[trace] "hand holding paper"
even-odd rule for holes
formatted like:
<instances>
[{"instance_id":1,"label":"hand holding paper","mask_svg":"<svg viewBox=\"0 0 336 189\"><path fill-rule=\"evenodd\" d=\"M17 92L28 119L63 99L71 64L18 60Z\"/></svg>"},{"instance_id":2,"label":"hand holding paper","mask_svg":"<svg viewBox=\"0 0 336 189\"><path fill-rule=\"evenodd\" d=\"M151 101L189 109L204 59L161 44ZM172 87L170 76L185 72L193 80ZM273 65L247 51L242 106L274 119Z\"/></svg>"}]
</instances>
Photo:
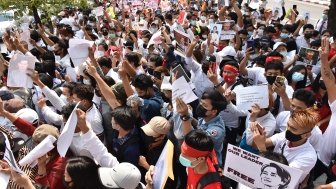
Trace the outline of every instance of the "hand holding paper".
<instances>
[{"instance_id":1,"label":"hand holding paper","mask_svg":"<svg viewBox=\"0 0 336 189\"><path fill-rule=\"evenodd\" d=\"M236 94L236 98L237 108L243 110L250 110L252 105L257 104L261 107L259 108L267 108L269 105L269 96L264 94L268 94L268 86L266 85L263 85L259 86L255 86L240 88L235 90Z\"/></svg>"},{"instance_id":2,"label":"hand holding paper","mask_svg":"<svg viewBox=\"0 0 336 189\"><path fill-rule=\"evenodd\" d=\"M70 39L69 42L69 47L68 52L75 66L77 66L85 62L89 55L89 51L88 48L92 46L95 43L92 41L90 41L82 39Z\"/></svg>"},{"instance_id":3,"label":"hand holding paper","mask_svg":"<svg viewBox=\"0 0 336 189\"><path fill-rule=\"evenodd\" d=\"M53 144L56 140L56 138L50 135L49 135L41 142L20 161L19 163L21 166L30 165L36 161L39 158L46 154L50 151L55 147Z\"/></svg>"},{"instance_id":4,"label":"hand holding paper","mask_svg":"<svg viewBox=\"0 0 336 189\"><path fill-rule=\"evenodd\" d=\"M176 103L176 99L178 98L182 99L185 103L189 103L197 99L197 97L193 92L191 87L184 77L179 77L172 85L172 99L174 110L177 110Z\"/></svg>"}]
</instances>

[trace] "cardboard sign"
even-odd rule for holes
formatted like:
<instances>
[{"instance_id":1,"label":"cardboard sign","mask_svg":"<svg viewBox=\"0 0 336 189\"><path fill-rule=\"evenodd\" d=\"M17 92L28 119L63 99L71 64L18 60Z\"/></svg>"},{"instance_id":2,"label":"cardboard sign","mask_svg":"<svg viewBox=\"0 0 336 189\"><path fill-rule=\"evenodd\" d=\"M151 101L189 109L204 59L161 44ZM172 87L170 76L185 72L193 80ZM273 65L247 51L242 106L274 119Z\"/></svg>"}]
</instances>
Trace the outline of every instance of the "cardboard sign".
<instances>
[{"instance_id":1,"label":"cardboard sign","mask_svg":"<svg viewBox=\"0 0 336 189\"><path fill-rule=\"evenodd\" d=\"M292 189L298 186L302 171L274 161L270 160L249 152L242 149L233 145L229 144L227 150L225 163L224 170L224 175L229 178L235 181L243 184L251 188L285 188Z\"/></svg>"},{"instance_id":2,"label":"cardboard sign","mask_svg":"<svg viewBox=\"0 0 336 189\"><path fill-rule=\"evenodd\" d=\"M253 86L240 88L235 90L236 94L236 98L237 108L241 110L246 110L246 111L251 109L252 105L257 104L261 107L259 108L267 108L269 105L269 96L267 95L268 93L268 86L266 85L262 85L258 86Z\"/></svg>"}]
</instances>

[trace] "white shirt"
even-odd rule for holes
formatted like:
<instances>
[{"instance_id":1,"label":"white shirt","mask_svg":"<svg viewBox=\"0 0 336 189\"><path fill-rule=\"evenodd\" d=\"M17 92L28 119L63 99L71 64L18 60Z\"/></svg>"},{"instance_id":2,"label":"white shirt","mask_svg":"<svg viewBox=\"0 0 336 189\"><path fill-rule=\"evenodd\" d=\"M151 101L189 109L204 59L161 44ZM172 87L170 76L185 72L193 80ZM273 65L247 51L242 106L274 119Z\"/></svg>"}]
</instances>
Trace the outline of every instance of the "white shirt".
<instances>
[{"instance_id":1,"label":"white shirt","mask_svg":"<svg viewBox=\"0 0 336 189\"><path fill-rule=\"evenodd\" d=\"M282 152L282 147L284 146L283 154L285 158L286 158L288 162L290 167L296 168L301 170L304 172L303 173L300 178L300 183L302 182L309 173L313 167L314 167L317 160L317 155L312 145L307 141L303 144L299 146L295 147L291 147L291 148L288 146L289 142L285 137L285 132L281 133L279 133L272 136L271 138L272 142L275 147L274 152L281 154Z\"/></svg>"},{"instance_id":2,"label":"white shirt","mask_svg":"<svg viewBox=\"0 0 336 189\"><path fill-rule=\"evenodd\" d=\"M203 73L202 69L201 64L197 63L198 62L193 61L193 59L189 57L186 57L185 60L185 68L191 72L193 72L193 74L191 78L191 80L195 85L195 91L196 95L200 98L205 90L208 88L214 87L213 83L209 80L208 76L204 73Z\"/></svg>"},{"instance_id":3,"label":"white shirt","mask_svg":"<svg viewBox=\"0 0 336 189\"><path fill-rule=\"evenodd\" d=\"M262 126L265 128L266 136L267 137L269 137L273 135L275 130L275 123L276 121L274 117L271 113L272 112L268 112L267 114L263 116L256 119L256 123L257 122ZM253 133L250 129L250 124L248 124L248 129L247 127L245 131L246 135L246 140L248 145L252 145L253 139ZM247 121L249 118L248 116Z\"/></svg>"},{"instance_id":4,"label":"white shirt","mask_svg":"<svg viewBox=\"0 0 336 189\"><path fill-rule=\"evenodd\" d=\"M322 147L318 153L319 159L327 166L328 166L336 153L336 139L335 135L336 131L336 101L335 101L331 103L329 102L330 107L332 114L330 119L329 124L326 130L323 135L321 142L321 145Z\"/></svg>"},{"instance_id":5,"label":"white shirt","mask_svg":"<svg viewBox=\"0 0 336 189\"><path fill-rule=\"evenodd\" d=\"M254 85L258 85L267 83L266 77L264 76L265 70L264 68L258 67L254 67L252 68L247 68L247 73L248 73L247 77L253 81L252 84Z\"/></svg>"},{"instance_id":6,"label":"white shirt","mask_svg":"<svg viewBox=\"0 0 336 189\"><path fill-rule=\"evenodd\" d=\"M301 47L309 48L310 46L310 45L304 37L304 35L302 35L296 38L297 50L298 51L299 51Z\"/></svg>"},{"instance_id":7,"label":"white shirt","mask_svg":"<svg viewBox=\"0 0 336 189\"><path fill-rule=\"evenodd\" d=\"M322 27L321 33L322 32L327 29L328 24L328 20L323 21L323 19L319 19L316 23L315 26L315 30L320 31L321 25Z\"/></svg>"},{"instance_id":8,"label":"white shirt","mask_svg":"<svg viewBox=\"0 0 336 189\"><path fill-rule=\"evenodd\" d=\"M287 124L290 117L290 111L284 111L280 113L279 113L277 117L276 118L276 131L283 132L285 132L287 128ZM322 138L322 132L319 127L315 126L311 132L311 136L309 137L309 141L316 151L319 151Z\"/></svg>"},{"instance_id":9,"label":"white shirt","mask_svg":"<svg viewBox=\"0 0 336 189\"><path fill-rule=\"evenodd\" d=\"M89 122L92 127L93 131L98 135L104 132L103 123L101 114L98 110L95 104L94 103L90 109L86 111L86 121Z\"/></svg>"},{"instance_id":10,"label":"white shirt","mask_svg":"<svg viewBox=\"0 0 336 189\"><path fill-rule=\"evenodd\" d=\"M104 76L108 76L112 78L115 82L116 83L120 82L121 81L119 77L118 73L117 73L112 69L108 70L110 71Z\"/></svg>"}]
</instances>

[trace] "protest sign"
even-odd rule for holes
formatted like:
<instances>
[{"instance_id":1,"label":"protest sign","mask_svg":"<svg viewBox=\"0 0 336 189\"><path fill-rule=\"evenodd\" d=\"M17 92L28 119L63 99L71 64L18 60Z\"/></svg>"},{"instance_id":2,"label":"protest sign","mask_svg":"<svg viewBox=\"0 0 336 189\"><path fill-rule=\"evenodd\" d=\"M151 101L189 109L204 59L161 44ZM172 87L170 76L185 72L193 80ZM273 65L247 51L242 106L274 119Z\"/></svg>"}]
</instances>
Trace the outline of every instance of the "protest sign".
<instances>
[{"instance_id":1,"label":"protest sign","mask_svg":"<svg viewBox=\"0 0 336 189\"><path fill-rule=\"evenodd\" d=\"M181 25L184 23L184 20L186 16L186 12L184 11L180 11L177 22L178 23Z\"/></svg>"},{"instance_id":2,"label":"protest sign","mask_svg":"<svg viewBox=\"0 0 336 189\"><path fill-rule=\"evenodd\" d=\"M319 55L319 51L313 49L302 47L301 47L298 54L299 54L299 56L303 59L303 63L305 63L309 65L316 65L318 61Z\"/></svg>"},{"instance_id":3,"label":"protest sign","mask_svg":"<svg viewBox=\"0 0 336 189\"><path fill-rule=\"evenodd\" d=\"M184 77L187 82L189 83L190 81L190 79L181 65L179 65L175 67L172 71L172 72L176 78L177 79L181 78L179 77Z\"/></svg>"},{"instance_id":4,"label":"protest sign","mask_svg":"<svg viewBox=\"0 0 336 189\"><path fill-rule=\"evenodd\" d=\"M5 138L5 147L6 145L5 150L6 148L4 155L3 160L5 160L11 168L11 169L20 174L24 173L23 172L17 164L16 160L11 149L11 146L6 134L4 133L2 133Z\"/></svg>"},{"instance_id":5,"label":"protest sign","mask_svg":"<svg viewBox=\"0 0 336 189\"><path fill-rule=\"evenodd\" d=\"M49 135L42 141L31 151L22 159L19 162L20 166L31 165L34 163L36 163L35 161L39 158L46 154L50 151L55 147L53 144L56 140L57 139L53 136Z\"/></svg>"},{"instance_id":6,"label":"protest sign","mask_svg":"<svg viewBox=\"0 0 336 189\"><path fill-rule=\"evenodd\" d=\"M34 70L35 66L35 62L36 58L33 56L25 55L21 53L16 53L10 60L10 62L8 70L8 75L7 86L11 87L15 87L32 88L33 84L33 82L29 76L27 75L27 71L30 70Z\"/></svg>"},{"instance_id":7,"label":"protest sign","mask_svg":"<svg viewBox=\"0 0 336 189\"><path fill-rule=\"evenodd\" d=\"M82 39L70 39L69 41L69 45L68 52L71 59L74 65L77 66L85 62L88 57L89 53L89 52L88 48L92 46L94 42Z\"/></svg>"},{"instance_id":8,"label":"protest sign","mask_svg":"<svg viewBox=\"0 0 336 189\"><path fill-rule=\"evenodd\" d=\"M290 189L295 188L298 186L302 171L274 161L270 160L249 152L242 149L229 144L227 150L225 163L224 170L224 176L225 176L235 181L243 184L251 188L286 188Z\"/></svg>"},{"instance_id":9,"label":"protest sign","mask_svg":"<svg viewBox=\"0 0 336 189\"><path fill-rule=\"evenodd\" d=\"M176 98L180 98L186 103L190 103L199 98L194 94L194 93L190 85L186 80L185 77L179 77L179 78L172 82L172 101L174 110L176 110Z\"/></svg>"},{"instance_id":10,"label":"protest sign","mask_svg":"<svg viewBox=\"0 0 336 189\"><path fill-rule=\"evenodd\" d=\"M166 12L170 11L172 6L169 0L161 0L160 3L160 7L162 11L162 12Z\"/></svg>"},{"instance_id":11,"label":"protest sign","mask_svg":"<svg viewBox=\"0 0 336 189\"><path fill-rule=\"evenodd\" d=\"M252 105L257 104L261 107L259 108L268 108L269 104L269 96L264 94L268 94L268 86L266 85L261 85L259 86L253 86L235 89L236 97L237 108L241 110L250 110Z\"/></svg>"},{"instance_id":12,"label":"protest sign","mask_svg":"<svg viewBox=\"0 0 336 189\"><path fill-rule=\"evenodd\" d=\"M150 9L156 10L157 9L159 4L157 3L159 3L158 0L147 0L147 4L146 2L145 4L147 8L152 8Z\"/></svg>"},{"instance_id":13,"label":"protest sign","mask_svg":"<svg viewBox=\"0 0 336 189\"><path fill-rule=\"evenodd\" d=\"M168 177L173 180L174 180L173 167L173 157L174 147L173 143L169 140L168 140L163 150L162 151L160 156L155 166L153 177L153 189L163 189L167 181Z\"/></svg>"},{"instance_id":14,"label":"protest sign","mask_svg":"<svg viewBox=\"0 0 336 189\"><path fill-rule=\"evenodd\" d=\"M158 31L152 35L152 36L148 43L147 48L151 46L153 44L160 44L162 43L161 36L162 32L161 34L161 30Z\"/></svg>"},{"instance_id":15,"label":"protest sign","mask_svg":"<svg viewBox=\"0 0 336 189\"><path fill-rule=\"evenodd\" d=\"M210 24L211 37L212 41L210 42L213 42L217 44L219 43L220 35L221 37L222 28L222 24Z\"/></svg>"},{"instance_id":16,"label":"protest sign","mask_svg":"<svg viewBox=\"0 0 336 189\"><path fill-rule=\"evenodd\" d=\"M77 123L78 118L77 117L76 110L79 103L77 103L77 104L72 112L65 125L58 139L57 144L57 149L61 157L65 157L65 156L72 141L74 133Z\"/></svg>"},{"instance_id":17,"label":"protest sign","mask_svg":"<svg viewBox=\"0 0 336 189\"><path fill-rule=\"evenodd\" d=\"M190 37L187 33L180 31L176 29L174 29L174 34L176 42L176 46L177 50L181 51L182 52L186 52L187 49L190 42L191 41L189 37Z\"/></svg>"},{"instance_id":18,"label":"protest sign","mask_svg":"<svg viewBox=\"0 0 336 189\"><path fill-rule=\"evenodd\" d=\"M98 7L93 10L94 13L97 17L105 15L104 14L104 8L101 6Z\"/></svg>"}]
</instances>

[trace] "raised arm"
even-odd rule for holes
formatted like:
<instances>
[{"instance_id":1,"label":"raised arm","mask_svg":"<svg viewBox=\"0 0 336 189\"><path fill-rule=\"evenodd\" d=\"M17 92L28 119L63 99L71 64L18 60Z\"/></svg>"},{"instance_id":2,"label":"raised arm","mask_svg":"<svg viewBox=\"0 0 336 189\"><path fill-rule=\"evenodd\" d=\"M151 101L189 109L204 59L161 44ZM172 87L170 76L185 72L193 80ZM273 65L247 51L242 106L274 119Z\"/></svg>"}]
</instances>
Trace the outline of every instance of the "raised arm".
<instances>
[{"instance_id":1,"label":"raised arm","mask_svg":"<svg viewBox=\"0 0 336 189\"><path fill-rule=\"evenodd\" d=\"M247 49L246 52L245 56L241 62L240 62L239 66L239 70L240 74L244 76L248 75L248 71L246 67L247 65L247 63L249 59L251 52L255 50L253 49L251 47Z\"/></svg>"},{"instance_id":2,"label":"raised arm","mask_svg":"<svg viewBox=\"0 0 336 189\"><path fill-rule=\"evenodd\" d=\"M321 47L319 51L320 51L321 67L321 74L324 82L326 86L329 100L330 103L334 102L336 99L336 92L335 77L332 71L328 62L329 48L329 39L327 38L323 38L322 41Z\"/></svg>"}]
</instances>

